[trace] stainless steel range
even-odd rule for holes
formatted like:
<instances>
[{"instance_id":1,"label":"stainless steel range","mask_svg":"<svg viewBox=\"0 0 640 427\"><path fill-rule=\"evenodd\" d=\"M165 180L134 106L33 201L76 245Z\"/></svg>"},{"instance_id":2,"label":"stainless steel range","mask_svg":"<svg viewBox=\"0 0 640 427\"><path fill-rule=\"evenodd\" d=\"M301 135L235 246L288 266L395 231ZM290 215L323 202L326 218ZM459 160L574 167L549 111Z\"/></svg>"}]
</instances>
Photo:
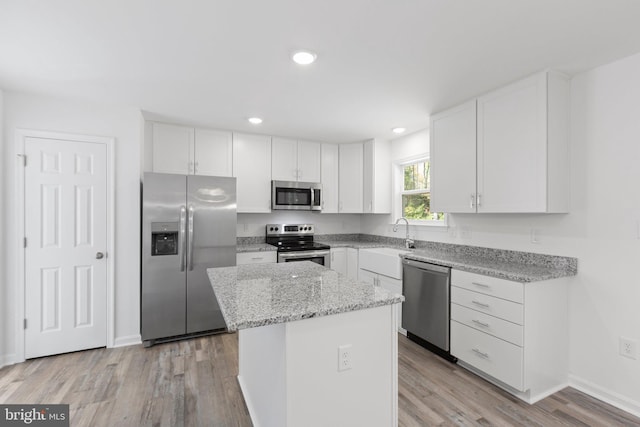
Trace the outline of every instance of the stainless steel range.
<instances>
[{"instance_id":1,"label":"stainless steel range","mask_svg":"<svg viewBox=\"0 0 640 427\"><path fill-rule=\"evenodd\" d=\"M278 262L311 261L330 268L330 246L320 243L314 242L314 228L313 224L266 224L266 243L276 246L278 249Z\"/></svg>"}]
</instances>

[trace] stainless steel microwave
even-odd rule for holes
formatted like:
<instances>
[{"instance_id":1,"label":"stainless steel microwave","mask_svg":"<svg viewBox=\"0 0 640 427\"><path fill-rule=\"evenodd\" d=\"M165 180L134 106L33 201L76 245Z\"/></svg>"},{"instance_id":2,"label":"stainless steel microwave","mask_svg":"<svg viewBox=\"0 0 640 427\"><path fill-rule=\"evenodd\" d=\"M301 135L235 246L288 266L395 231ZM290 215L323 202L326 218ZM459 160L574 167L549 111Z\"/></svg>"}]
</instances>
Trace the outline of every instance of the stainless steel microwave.
<instances>
[{"instance_id":1,"label":"stainless steel microwave","mask_svg":"<svg viewBox=\"0 0 640 427\"><path fill-rule=\"evenodd\" d=\"M322 206L322 184L318 183L287 181L272 181L272 210L299 210L320 211Z\"/></svg>"}]
</instances>

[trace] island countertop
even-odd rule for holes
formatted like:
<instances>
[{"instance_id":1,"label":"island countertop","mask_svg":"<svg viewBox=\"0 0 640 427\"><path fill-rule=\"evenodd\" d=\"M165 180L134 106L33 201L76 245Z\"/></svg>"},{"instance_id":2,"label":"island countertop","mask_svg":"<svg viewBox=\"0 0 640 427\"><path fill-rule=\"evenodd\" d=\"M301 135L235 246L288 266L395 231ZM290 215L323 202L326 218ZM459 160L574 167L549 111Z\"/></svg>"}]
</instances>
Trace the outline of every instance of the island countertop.
<instances>
[{"instance_id":1,"label":"island countertop","mask_svg":"<svg viewBox=\"0 0 640 427\"><path fill-rule=\"evenodd\" d=\"M384 289L348 278L334 271L309 261L285 263L240 265L233 267L212 268L207 270L208 275L229 331L250 328L336 314L403 302L404 296L389 292Z\"/></svg>"}]
</instances>

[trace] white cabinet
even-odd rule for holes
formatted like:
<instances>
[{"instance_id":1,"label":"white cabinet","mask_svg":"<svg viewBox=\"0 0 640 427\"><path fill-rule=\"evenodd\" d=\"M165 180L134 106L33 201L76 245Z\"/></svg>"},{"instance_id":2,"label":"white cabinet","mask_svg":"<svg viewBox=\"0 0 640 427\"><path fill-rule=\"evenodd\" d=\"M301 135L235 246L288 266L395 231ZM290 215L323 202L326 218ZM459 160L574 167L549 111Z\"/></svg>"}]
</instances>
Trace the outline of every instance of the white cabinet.
<instances>
[{"instance_id":1,"label":"white cabinet","mask_svg":"<svg viewBox=\"0 0 640 427\"><path fill-rule=\"evenodd\" d=\"M430 162L431 212L454 212L458 213L475 212L476 178L476 101L475 100L438 114L432 117L430 129Z\"/></svg>"},{"instance_id":2,"label":"white cabinet","mask_svg":"<svg viewBox=\"0 0 640 427\"><path fill-rule=\"evenodd\" d=\"M344 275L347 275L347 253L346 248L330 248L331 256L331 269L336 271Z\"/></svg>"},{"instance_id":3,"label":"white cabinet","mask_svg":"<svg viewBox=\"0 0 640 427\"><path fill-rule=\"evenodd\" d=\"M274 137L272 141L272 179L286 181L320 182L321 178L320 168L321 162L321 144L319 143L304 141L298 141L290 139Z\"/></svg>"},{"instance_id":4,"label":"white cabinet","mask_svg":"<svg viewBox=\"0 0 640 427\"><path fill-rule=\"evenodd\" d=\"M363 143L354 143L352 144L339 144L339 213L363 213Z\"/></svg>"},{"instance_id":5,"label":"white cabinet","mask_svg":"<svg viewBox=\"0 0 640 427\"><path fill-rule=\"evenodd\" d=\"M347 277L357 280L359 267L358 266L358 249L351 248L347 248Z\"/></svg>"},{"instance_id":6,"label":"white cabinet","mask_svg":"<svg viewBox=\"0 0 640 427\"><path fill-rule=\"evenodd\" d=\"M232 177L232 133L224 131L195 128L194 151L194 173L198 175L219 176Z\"/></svg>"},{"instance_id":7,"label":"white cabinet","mask_svg":"<svg viewBox=\"0 0 640 427\"><path fill-rule=\"evenodd\" d=\"M364 142L363 152L363 212L366 213L386 214L391 212L391 179L390 142L382 140L375 139Z\"/></svg>"},{"instance_id":8,"label":"white cabinet","mask_svg":"<svg viewBox=\"0 0 640 427\"><path fill-rule=\"evenodd\" d=\"M237 209L239 213L250 213L271 212L271 137L267 136L233 133L233 173L237 180Z\"/></svg>"},{"instance_id":9,"label":"white cabinet","mask_svg":"<svg viewBox=\"0 0 640 427\"><path fill-rule=\"evenodd\" d=\"M567 314L568 290L566 278L533 283L521 283L460 271L453 268L451 278L451 353L459 359L459 364L479 374L527 402L532 403L556 391L568 382L568 318Z\"/></svg>"},{"instance_id":10,"label":"white cabinet","mask_svg":"<svg viewBox=\"0 0 640 427\"><path fill-rule=\"evenodd\" d=\"M434 115L431 121L431 203L433 211L450 212L509 213L547 213L568 211L568 79L564 76L550 71L541 73L506 86L453 109Z\"/></svg>"},{"instance_id":11,"label":"white cabinet","mask_svg":"<svg viewBox=\"0 0 640 427\"><path fill-rule=\"evenodd\" d=\"M164 173L205 175L216 176L232 176L232 132L204 129L196 129L189 127L159 123L152 123L152 147L153 171Z\"/></svg>"},{"instance_id":12,"label":"white cabinet","mask_svg":"<svg viewBox=\"0 0 640 427\"><path fill-rule=\"evenodd\" d=\"M193 159L194 129L186 127L159 123L153 123L152 127L153 161L153 172L180 174L193 174L194 160Z\"/></svg>"},{"instance_id":13,"label":"white cabinet","mask_svg":"<svg viewBox=\"0 0 640 427\"><path fill-rule=\"evenodd\" d=\"M361 250L359 253L359 266L358 279L367 283L379 286L388 291L402 295L402 271L400 270L396 273L396 277L392 277L382 274L382 270L377 268L375 253L367 250ZM402 329L402 304L397 309L397 317L398 328L401 333L406 334L406 330ZM401 261L398 256L399 265Z\"/></svg>"},{"instance_id":14,"label":"white cabinet","mask_svg":"<svg viewBox=\"0 0 640 427\"><path fill-rule=\"evenodd\" d=\"M339 149L337 144L331 144L323 143L321 146L321 172L322 194L322 213L338 213L339 195Z\"/></svg>"},{"instance_id":15,"label":"white cabinet","mask_svg":"<svg viewBox=\"0 0 640 427\"><path fill-rule=\"evenodd\" d=\"M237 253L236 262L237 265L255 264L272 263L277 263L277 251L260 251L258 252L247 252Z\"/></svg>"}]
</instances>

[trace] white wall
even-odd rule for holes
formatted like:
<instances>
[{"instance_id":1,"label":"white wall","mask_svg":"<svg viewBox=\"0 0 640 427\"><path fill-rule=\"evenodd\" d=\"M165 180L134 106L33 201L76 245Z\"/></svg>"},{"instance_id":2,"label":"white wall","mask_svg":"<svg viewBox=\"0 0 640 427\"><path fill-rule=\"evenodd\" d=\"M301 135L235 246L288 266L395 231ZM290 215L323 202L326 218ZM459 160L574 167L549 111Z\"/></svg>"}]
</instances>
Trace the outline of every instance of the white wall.
<instances>
[{"instance_id":1,"label":"white wall","mask_svg":"<svg viewBox=\"0 0 640 427\"><path fill-rule=\"evenodd\" d=\"M411 227L412 238L570 256L579 258L578 276L572 281L570 299L570 372L573 385L640 415L640 360L631 360L618 355L618 337L623 336L640 341L640 239L640 114L640 54L579 74L571 82L571 205L569 214L541 215L449 215L451 228L447 230L424 227ZM390 217L369 217L363 219L362 232L395 236L388 225ZM396 141L396 152L403 152L408 142L403 139ZM539 232L539 244L531 243L531 229Z\"/></svg>"},{"instance_id":2,"label":"white wall","mask_svg":"<svg viewBox=\"0 0 640 427\"><path fill-rule=\"evenodd\" d=\"M2 270L2 288L7 292L1 316L8 332L4 338L4 355L10 359L15 350L14 340L16 331L14 306L17 262L14 253L16 238L16 221L14 208L16 197L15 129L19 128L101 136L115 137L115 245L114 249L115 279L115 329L116 345L139 340L139 198L140 156L141 150L140 111L130 108L116 108L30 95L5 92L4 101L4 157L2 167L4 174L2 190L3 239L4 263L7 268Z\"/></svg>"}]
</instances>

